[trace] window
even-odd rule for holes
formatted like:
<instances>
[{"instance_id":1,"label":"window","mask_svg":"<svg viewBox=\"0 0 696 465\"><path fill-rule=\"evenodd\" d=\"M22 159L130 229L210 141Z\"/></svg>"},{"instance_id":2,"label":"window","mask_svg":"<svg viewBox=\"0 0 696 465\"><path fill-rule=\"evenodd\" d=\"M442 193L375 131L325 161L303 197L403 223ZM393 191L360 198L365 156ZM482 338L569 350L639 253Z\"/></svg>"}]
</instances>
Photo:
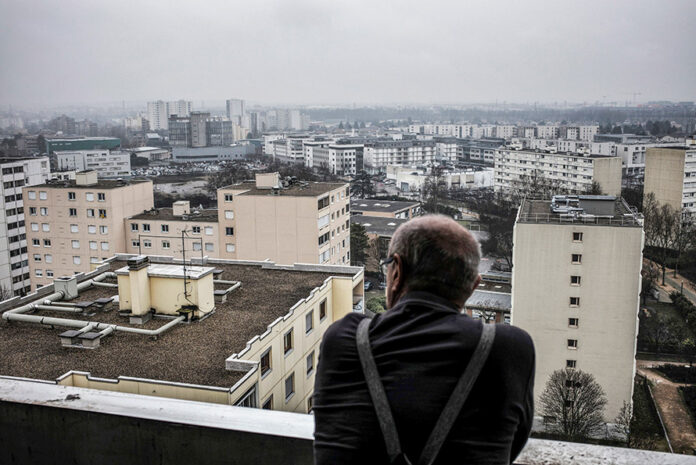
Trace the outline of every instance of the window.
<instances>
[{"instance_id":1,"label":"window","mask_svg":"<svg viewBox=\"0 0 696 465\"><path fill-rule=\"evenodd\" d=\"M90 192L87 192L85 195L86 201L91 202L95 201L94 200L94 193Z\"/></svg>"},{"instance_id":2,"label":"window","mask_svg":"<svg viewBox=\"0 0 696 465\"><path fill-rule=\"evenodd\" d=\"M169 249L170 247L170 242L166 240L162 241L162 248L165 249Z\"/></svg>"},{"instance_id":3,"label":"window","mask_svg":"<svg viewBox=\"0 0 696 465\"><path fill-rule=\"evenodd\" d=\"M161 227L161 232L165 233L169 232L169 225L167 224L162 224Z\"/></svg>"},{"instance_id":4,"label":"window","mask_svg":"<svg viewBox=\"0 0 696 465\"><path fill-rule=\"evenodd\" d=\"M39 231L39 224L37 223L30 223L31 231Z\"/></svg>"},{"instance_id":5,"label":"window","mask_svg":"<svg viewBox=\"0 0 696 465\"><path fill-rule=\"evenodd\" d=\"M99 227L100 231L100 235L101 234L105 235L108 234L108 226L101 226Z\"/></svg>"},{"instance_id":6,"label":"window","mask_svg":"<svg viewBox=\"0 0 696 465\"><path fill-rule=\"evenodd\" d=\"M97 230L96 225L88 225L88 233L91 234L96 234Z\"/></svg>"},{"instance_id":7,"label":"window","mask_svg":"<svg viewBox=\"0 0 696 465\"><path fill-rule=\"evenodd\" d=\"M137 240L133 240L131 241L132 247L138 247L140 246L140 242Z\"/></svg>"},{"instance_id":8,"label":"window","mask_svg":"<svg viewBox=\"0 0 696 465\"><path fill-rule=\"evenodd\" d=\"M205 228L205 234L208 235L213 235L213 227L207 226Z\"/></svg>"},{"instance_id":9,"label":"window","mask_svg":"<svg viewBox=\"0 0 696 465\"><path fill-rule=\"evenodd\" d=\"M325 299L320 303L319 310L319 315L320 321L323 321L326 316L326 310L327 300Z\"/></svg>"},{"instance_id":10,"label":"window","mask_svg":"<svg viewBox=\"0 0 696 465\"><path fill-rule=\"evenodd\" d=\"M310 395L307 400L307 412L308 414L312 412L313 410L313 395Z\"/></svg>"},{"instance_id":11,"label":"window","mask_svg":"<svg viewBox=\"0 0 696 465\"><path fill-rule=\"evenodd\" d=\"M330 249L329 249L320 254L319 255L319 263L324 263L329 260L330 256Z\"/></svg>"},{"instance_id":12,"label":"window","mask_svg":"<svg viewBox=\"0 0 696 465\"><path fill-rule=\"evenodd\" d=\"M577 349L578 345L578 340L574 339L568 339L567 341L567 345L568 349Z\"/></svg>"},{"instance_id":13,"label":"window","mask_svg":"<svg viewBox=\"0 0 696 465\"><path fill-rule=\"evenodd\" d=\"M582 255L580 254L572 254L571 258L571 262L574 264L580 264L582 259Z\"/></svg>"},{"instance_id":14,"label":"window","mask_svg":"<svg viewBox=\"0 0 696 465\"><path fill-rule=\"evenodd\" d=\"M50 232L50 225L47 223L42 223L42 231L46 232Z\"/></svg>"},{"instance_id":15,"label":"window","mask_svg":"<svg viewBox=\"0 0 696 465\"><path fill-rule=\"evenodd\" d=\"M97 241L89 241L89 249L92 250L97 250L98 246L97 245Z\"/></svg>"},{"instance_id":16,"label":"window","mask_svg":"<svg viewBox=\"0 0 696 465\"><path fill-rule=\"evenodd\" d=\"M150 224L144 223L143 222L142 227L144 232L149 232L150 230Z\"/></svg>"},{"instance_id":17,"label":"window","mask_svg":"<svg viewBox=\"0 0 696 465\"><path fill-rule=\"evenodd\" d=\"M79 240L72 240L71 242L73 250L74 249L79 249L80 247L80 245Z\"/></svg>"},{"instance_id":18,"label":"window","mask_svg":"<svg viewBox=\"0 0 696 465\"><path fill-rule=\"evenodd\" d=\"M192 226L192 233L196 234L200 234L201 230L200 226Z\"/></svg>"},{"instance_id":19,"label":"window","mask_svg":"<svg viewBox=\"0 0 696 465\"><path fill-rule=\"evenodd\" d=\"M224 194L224 201L227 202L232 202L233 200L233 194Z\"/></svg>"},{"instance_id":20,"label":"window","mask_svg":"<svg viewBox=\"0 0 696 465\"><path fill-rule=\"evenodd\" d=\"M260 360L261 376L265 376L268 372L270 372L272 368L271 363L271 348L267 349L262 355Z\"/></svg>"},{"instance_id":21,"label":"window","mask_svg":"<svg viewBox=\"0 0 696 465\"><path fill-rule=\"evenodd\" d=\"M77 265L81 264L81 257L79 256L73 256L73 264Z\"/></svg>"},{"instance_id":22,"label":"window","mask_svg":"<svg viewBox=\"0 0 696 465\"><path fill-rule=\"evenodd\" d=\"M314 369L314 351L312 351L306 358L306 375L309 376L313 373Z\"/></svg>"},{"instance_id":23,"label":"window","mask_svg":"<svg viewBox=\"0 0 696 465\"><path fill-rule=\"evenodd\" d=\"M228 219L234 219L234 212L231 210L226 210L225 213L225 218Z\"/></svg>"},{"instance_id":24,"label":"window","mask_svg":"<svg viewBox=\"0 0 696 465\"><path fill-rule=\"evenodd\" d=\"M39 199L42 200L46 200L47 198L47 192L45 191L39 191Z\"/></svg>"},{"instance_id":25,"label":"window","mask_svg":"<svg viewBox=\"0 0 696 465\"><path fill-rule=\"evenodd\" d=\"M99 209L99 218L107 218L107 213L106 209Z\"/></svg>"},{"instance_id":26,"label":"window","mask_svg":"<svg viewBox=\"0 0 696 465\"><path fill-rule=\"evenodd\" d=\"M568 321L568 326L573 328L577 328L579 324L579 319L577 318L569 318Z\"/></svg>"},{"instance_id":27,"label":"window","mask_svg":"<svg viewBox=\"0 0 696 465\"><path fill-rule=\"evenodd\" d=\"M38 277L42 277L43 275L43 271L40 269L36 269L35 271L35 275Z\"/></svg>"},{"instance_id":28,"label":"window","mask_svg":"<svg viewBox=\"0 0 696 465\"><path fill-rule=\"evenodd\" d=\"M322 216L318 219L318 229L320 229L328 225L329 223L329 215L327 214Z\"/></svg>"},{"instance_id":29,"label":"window","mask_svg":"<svg viewBox=\"0 0 696 465\"><path fill-rule=\"evenodd\" d=\"M45 262L48 263L52 263L52 255L50 254L45 254L44 257Z\"/></svg>"},{"instance_id":30,"label":"window","mask_svg":"<svg viewBox=\"0 0 696 465\"><path fill-rule=\"evenodd\" d=\"M28 191L28 199L31 200L35 200L36 198L36 191Z\"/></svg>"},{"instance_id":31,"label":"window","mask_svg":"<svg viewBox=\"0 0 696 465\"><path fill-rule=\"evenodd\" d=\"M201 243L199 242L194 242L193 245L193 250L196 251L200 251L201 249Z\"/></svg>"},{"instance_id":32,"label":"window","mask_svg":"<svg viewBox=\"0 0 696 465\"><path fill-rule=\"evenodd\" d=\"M572 285L579 286L581 283L581 276L574 275L570 277L570 284Z\"/></svg>"},{"instance_id":33,"label":"window","mask_svg":"<svg viewBox=\"0 0 696 465\"><path fill-rule=\"evenodd\" d=\"M321 210L329 206L329 197L327 196L323 198L318 200L318 210Z\"/></svg>"},{"instance_id":34,"label":"window","mask_svg":"<svg viewBox=\"0 0 696 465\"><path fill-rule=\"evenodd\" d=\"M31 216L35 216L37 215L37 211L36 207L29 207L29 212Z\"/></svg>"},{"instance_id":35,"label":"window","mask_svg":"<svg viewBox=\"0 0 696 465\"><path fill-rule=\"evenodd\" d=\"M101 242L101 250L106 251L110 250L109 249L109 243L107 242Z\"/></svg>"},{"instance_id":36,"label":"window","mask_svg":"<svg viewBox=\"0 0 696 465\"><path fill-rule=\"evenodd\" d=\"M74 192L68 192L68 200L76 200L76 193Z\"/></svg>"},{"instance_id":37,"label":"window","mask_svg":"<svg viewBox=\"0 0 696 465\"><path fill-rule=\"evenodd\" d=\"M51 270L46 270L46 276L48 277L52 277L54 276L54 272Z\"/></svg>"},{"instance_id":38,"label":"window","mask_svg":"<svg viewBox=\"0 0 696 465\"><path fill-rule=\"evenodd\" d=\"M234 234L234 228L232 227L227 227L225 228L226 232L226 236L233 236Z\"/></svg>"},{"instance_id":39,"label":"window","mask_svg":"<svg viewBox=\"0 0 696 465\"><path fill-rule=\"evenodd\" d=\"M205 250L211 252L215 251L214 250L214 244L212 243L205 243Z\"/></svg>"},{"instance_id":40,"label":"window","mask_svg":"<svg viewBox=\"0 0 696 465\"><path fill-rule=\"evenodd\" d=\"M285 400L286 402L290 400L290 399L294 394L294 387L295 389L294 380L294 371L290 376L286 378L285 383Z\"/></svg>"},{"instance_id":41,"label":"window","mask_svg":"<svg viewBox=\"0 0 696 465\"><path fill-rule=\"evenodd\" d=\"M86 212L87 217L94 217L95 215L95 210L93 209L87 209Z\"/></svg>"},{"instance_id":42,"label":"window","mask_svg":"<svg viewBox=\"0 0 696 465\"><path fill-rule=\"evenodd\" d=\"M98 201L104 201L106 200L105 195L105 193L99 193L97 194L98 198Z\"/></svg>"},{"instance_id":43,"label":"window","mask_svg":"<svg viewBox=\"0 0 696 465\"><path fill-rule=\"evenodd\" d=\"M257 407L257 394L256 385L255 385L247 391L234 405L237 406L255 408Z\"/></svg>"},{"instance_id":44,"label":"window","mask_svg":"<svg viewBox=\"0 0 696 465\"><path fill-rule=\"evenodd\" d=\"M72 217L76 217L77 215L77 209L75 208L69 208L69 216Z\"/></svg>"},{"instance_id":45,"label":"window","mask_svg":"<svg viewBox=\"0 0 696 465\"><path fill-rule=\"evenodd\" d=\"M291 328L291 330L287 332L284 336L284 354L287 355L292 351L293 347L293 331Z\"/></svg>"},{"instance_id":46,"label":"window","mask_svg":"<svg viewBox=\"0 0 696 465\"><path fill-rule=\"evenodd\" d=\"M40 210L40 215L42 216L46 216L48 215L48 211L47 207L42 207L38 210Z\"/></svg>"},{"instance_id":47,"label":"window","mask_svg":"<svg viewBox=\"0 0 696 465\"><path fill-rule=\"evenodd\" d=\"M71 233L77 233L79 232L79 228L77 224L72 224L71 223L70 228Z\"/></svg>"},{"instance_id":48,"label":"window","mask_svg":"<svg viewBox=\"0 0 696 465\"><path fill-rule=\"evenodd\" d=\"M570 306L572 306L576 307L580 305L580 298L578 297L570 297L569 302L570 302Z\"/></svg>"},{"instance_id":49,"label":"window","mask_svg":"<svg viewBox=\"0 0 696 465\"><path fill-rule=\"evenodd\" d=\"M43 242L44 247L51 247L51 240L49 239L44 239ZM37 243L36 245L38 245Z\"/></svg>"},{"instance_id":50,"label":"window","mask_svg":"<svg viewBox=\"0 0 696 465\"><path fill-rule=\"evenodd\" d=\"M134 232L138 232L139 228L138 224L136 223L131 223L131 231Z\"/></svg>"},{"instance_id":51,"label":"window","mask_svg":"<svg viewBox=\"0 0 696 465\"><path fill-rule=\"evenodd\" d=\"M330 233L328 232L327 232L318 237L318 245L321 246L328 241L330 237Z\"/></svg>"},{"instance_id":52,"label":"window","mask_svg":"<svg viewBox=\"0 0 696 465\"><path fill-rule=\"evenodd\" d=\"M236 245L227 243L226 246L226 251L232 253L236 251L235 246Z\"/></svg>"},{"instance_id":53,"label":"window","mask_svg":"<svg viewBox=\"0 0 696 465\"><path fill-rule=\"evenodd\" d=\"M583 238L583 233L581 232L573 232L572 236L574 242L582 242Z\"/></svg>"},{"instance_id":54,"label":"window","mask_svg":"<svg viewBox=\"0 0 696 465\"><path fill-rule=\"evenodd\" d=\"M273 395L270 395L267 400L263 403L262 409L271 410L273 409Z\"/></svg>"},{"instance_id":55,"label":"window","mask_svg":"<svg viewBox=\"0 0 696 465\"><path fill-rule=\"evenodd\" d=\"M313 329L313 310L311 310L306 314L305 318L306 334L309 334Z\"/></svg>"},{"instance_id":56,"label":"window","mask_svg":"<svg viewBox=\"0 0 696 465\"><path fill-rule=\"evenodd\" d=\"M41 254L34 254L33 256L33 260L36 262L40 262L42 261L42 257Z\"/></svg>"}]
</instances>

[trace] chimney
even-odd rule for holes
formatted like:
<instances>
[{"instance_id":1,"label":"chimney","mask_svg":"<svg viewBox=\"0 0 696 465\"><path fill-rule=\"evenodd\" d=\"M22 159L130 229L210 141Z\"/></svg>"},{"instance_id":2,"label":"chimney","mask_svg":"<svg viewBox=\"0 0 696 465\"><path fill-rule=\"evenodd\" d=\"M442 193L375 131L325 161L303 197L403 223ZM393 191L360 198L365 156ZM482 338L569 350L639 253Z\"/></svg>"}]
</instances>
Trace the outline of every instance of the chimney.
<instances>
[{"instance_id":1,"label":"chimney","mask_svg":"<svg viewBox=\"0 0 696 465\"><path fill-rule=\"evenodd\" d=\"M182 216L190 214L190 201L181 200L173 203L172 207L173 209L173 216L178 217L182 217Z\"/></svg>"},{"instance_id":2,"label":"chimney","mask_svg":"<svg viewBox=\"0 0 696 465\"><path fill-rule=\"evenodd\" d=\"M81 186L90 186L98 184L98 176L96 171L90 170L78 172L75 175L75 181L76 185Z\"/></svg>"},{"instance_id":3,"label":"chimney","mask_svg":"<svg viewBox=\"0 0 696 465\"><path fill-rule=\"evenodd\" d=\"M141 255L128 260L128 277L127 282L119 278L119 298L120 310L131 310L131 319L140 317L141 321L130 321L133 323L144 323L149 319L146 315L150 315L151 301L149 275L148 277L149 257ZM130 303L130 308L127 307Z\"/></svg>"},{"instance_id":4,"label":"chimney","mask_svg":"<svg viewBox=\"0 0 696 465\"><path fill-rule=\"evenodd\" d=\"M278 172L271 173L256 173L255 177L257 189L267 189L280 188L280 177Z\"/></svg>"}]
</instances>

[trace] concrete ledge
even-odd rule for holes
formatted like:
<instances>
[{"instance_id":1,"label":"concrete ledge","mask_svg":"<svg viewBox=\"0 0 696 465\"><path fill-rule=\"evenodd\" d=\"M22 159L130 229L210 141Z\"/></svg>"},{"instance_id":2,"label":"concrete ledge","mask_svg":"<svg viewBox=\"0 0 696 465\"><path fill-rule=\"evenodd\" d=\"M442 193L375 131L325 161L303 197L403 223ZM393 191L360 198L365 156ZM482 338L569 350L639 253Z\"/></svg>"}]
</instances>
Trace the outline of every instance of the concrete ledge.
<instances>
[{"instance_id":1,"label":"concrete ledge","mask_svg":"<svg viewBox=\"0 0 696 465\"><path fill-rule=\"evenodd\" d=\"M0 459L0 463L56 463L56 457L75 463L137 464L156 463L184 464L233 462L237 464L281 463L286 464L312 464L313 417L308 415L230 406L64 386L29 380L0 378ZM531 439L515 463L522 465L563 464L594 465L605 464L628 465L658 464L669 465L696 464L696 457L682 455L554 441Z\"/></svg>"}]
</instances>

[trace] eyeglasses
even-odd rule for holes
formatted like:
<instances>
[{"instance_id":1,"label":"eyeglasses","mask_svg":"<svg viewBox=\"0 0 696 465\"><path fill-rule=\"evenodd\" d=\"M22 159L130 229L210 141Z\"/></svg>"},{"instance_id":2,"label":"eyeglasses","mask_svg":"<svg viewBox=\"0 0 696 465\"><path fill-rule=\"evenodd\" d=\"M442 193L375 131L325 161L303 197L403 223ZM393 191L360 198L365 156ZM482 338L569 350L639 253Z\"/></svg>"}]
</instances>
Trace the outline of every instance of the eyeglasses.
<instances>
[{"instance_id":1,"label":"eyeglasses","mask_svg":"<svg viewBox=\"0 0 696 465\"><path fill-rule=\"evenodd\" d=\"M391 256L385 259L381 260L379 264L382 273L385 277L387 274L388 266L395 260L393 255L391 255Z\"/></svg>"}]
</instances>

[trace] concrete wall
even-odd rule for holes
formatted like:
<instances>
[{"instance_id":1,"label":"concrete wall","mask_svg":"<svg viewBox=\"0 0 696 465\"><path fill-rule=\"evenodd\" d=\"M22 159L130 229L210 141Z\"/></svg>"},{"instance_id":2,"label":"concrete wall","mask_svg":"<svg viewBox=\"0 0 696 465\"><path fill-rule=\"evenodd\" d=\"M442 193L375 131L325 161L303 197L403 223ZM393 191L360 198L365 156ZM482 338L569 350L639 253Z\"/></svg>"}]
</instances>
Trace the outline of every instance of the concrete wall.
<instances>
[{"instance_id":1,"label":"concrete wall","mask_svg":"<svg viewBox=\"0 0 696 465\"><path fill-rule=\"evenodd\" d=\"M512 324L529 332L535 344L537 357L535 384L535 399L539 398L551 373L555 370L566 368L566 360L576 360L578 369L591 373L604 390L609 399L604 418L611 422L616 416L624 401L630 402L632 398L637 330L643 238L642 228L631 227L517 223L514 232L512 292ZM581 264L571 264L571 254L582 254ZM571 285L570 275L581 276L581 286ZM578 349L568 349L567 339L577 339ZM573 232L582 232L582 242L573 242ZM570 297L580 297L580 306L570 306ZM578 328L569 327L570 317L579 319Z\"/></svg>"},{"instance_id":2,"label":"concrete wall","mask_svg":"<svg viewBox=\"0 0 696 465\"><path fill-rule=\"evenodd\" d=\"M603 194L607 195L620 196L621 194L622 164L621 158L617 157L608 157L606 158L599 158L593 159L594 162L593 181L599 184Z\"/></svg>"},{"instance_id":3,"label":"concrete wall","mask_svg":"<svg viewBox=\"0 0 696 465\"><path fill-rule=\"evenodd\" d=\"M682 205L684 181L685 159L686 150L682 149L650 147L646 150L645 174L644 181L644 197L653 192L658 203L671 205L677 211L682 209Z\"/></svg>"}]
</instances>

